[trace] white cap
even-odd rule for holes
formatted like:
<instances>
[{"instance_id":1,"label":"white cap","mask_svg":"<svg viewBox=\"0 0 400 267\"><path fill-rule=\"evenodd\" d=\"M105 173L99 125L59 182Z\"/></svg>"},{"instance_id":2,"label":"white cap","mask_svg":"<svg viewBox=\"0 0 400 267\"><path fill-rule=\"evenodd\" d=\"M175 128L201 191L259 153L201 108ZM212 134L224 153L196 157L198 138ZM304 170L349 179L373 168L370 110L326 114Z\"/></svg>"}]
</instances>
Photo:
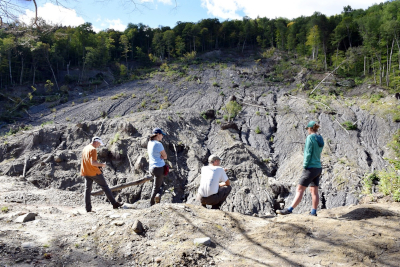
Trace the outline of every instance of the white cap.
<instances>
[{"instance_id":1,"label":"white cap","mask_svg":"<svg viewBox=\"0 0 400 267\"><path fill-rule=\"evenodd\" d=\"M104 144L101 139L100 137L96 136L92 138L92 142L99 142L100 144L100 145L104 146Z\"/></svg>"}]
</instances>

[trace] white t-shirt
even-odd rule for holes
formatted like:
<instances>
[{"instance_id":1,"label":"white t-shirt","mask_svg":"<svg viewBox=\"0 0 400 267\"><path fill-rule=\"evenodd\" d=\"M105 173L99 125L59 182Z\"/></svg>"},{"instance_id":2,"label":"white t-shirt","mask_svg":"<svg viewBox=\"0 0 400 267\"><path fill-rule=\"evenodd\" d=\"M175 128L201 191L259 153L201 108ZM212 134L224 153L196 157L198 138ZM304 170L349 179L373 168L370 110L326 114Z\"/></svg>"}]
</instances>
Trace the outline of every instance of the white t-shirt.
<instances>
[{"instance_id":1,"label":"white t-shirt","mask_svg":"<svg viewBox=\"0 0 400 267\"><path fill-rule=\"evenodd\" d=\"M229 179L228 178L223 168L219 166L204 166L201 170L201 178L200 185L198 191L199 195L203 197L207 197L212 195L218 193L219 187L219 183L221 182L225 182Z\"/></svg>"},{"instance_id":2,"label":"white t-shirt","mask_svg":"<svg viewBox=\"0 0 400 267\"><path fill-rule=\"evenodd\" d=\"M151 169L155 167L163 167L165 164L165 162L162 158L161 160L161 156L160 152L164 150L164 148L161 142L154 140L148 142L148 147L147 145L149 160L149 169Z\"/></svg>"}]
</instances>

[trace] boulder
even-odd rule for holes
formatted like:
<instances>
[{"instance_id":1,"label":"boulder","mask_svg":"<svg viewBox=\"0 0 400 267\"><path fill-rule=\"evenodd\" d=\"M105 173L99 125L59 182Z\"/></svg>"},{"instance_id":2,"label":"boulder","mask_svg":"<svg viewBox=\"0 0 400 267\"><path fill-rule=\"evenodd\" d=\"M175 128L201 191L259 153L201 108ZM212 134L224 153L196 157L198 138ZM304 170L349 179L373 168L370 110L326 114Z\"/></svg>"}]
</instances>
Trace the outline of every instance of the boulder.
<instances>
[{"instance_id":1,"label":"boulder","mask_svg":"<svg viewBox=\"0 0 400 267\"><path fill-rule=\"evenodd\" d=\"M35 213L29 213L22 215L18 217L15 221L17 223L22 223L35 220L35 218L37 214Z\"/></svg>"},{"instance_id":2,"label":"boulder","mask_svg":"<svg viewBox=\"0 0 400 267\"><path fill-rule=\"evenodd\" d=\"M133 223L132 227L132 229L135 233L139 234L141 234L145 231L144 230L142 223L138 220L137 220Z\"/></svg>"},{"instance_id":3,"label":"boulder","mask_svg":"<svg viewBox=\"0 0 400 267\"><path fill-rule=\"evenodd\" d=\"M194 244L197 245L203 245L207 246L211 244L211 239L208 237L204 237L202 238L198 238L194 239Z\"/></svg>"},{"instance_id":4,"label":"boulder","mask_svg":"<svg viewBox=\"0 0 400 267\"><path fill-rule=\"evenodd\" d=\"M138 173L142 171L144 171L144 169L147 165L148 164L146 158L142 156L139 156L136 161L134 165L135 172Z\"/></svg>"}]
</instances>

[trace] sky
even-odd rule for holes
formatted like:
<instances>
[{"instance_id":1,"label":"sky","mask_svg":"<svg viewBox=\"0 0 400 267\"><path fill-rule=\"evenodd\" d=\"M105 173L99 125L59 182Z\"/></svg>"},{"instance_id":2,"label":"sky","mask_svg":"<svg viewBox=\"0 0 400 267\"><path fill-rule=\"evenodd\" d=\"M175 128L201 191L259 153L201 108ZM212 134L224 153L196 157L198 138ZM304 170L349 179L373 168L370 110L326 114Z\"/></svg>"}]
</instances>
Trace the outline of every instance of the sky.
<instances>
[{"instance_id":1,"label":"sky","mask_svg":"<svg viewBox=\"0 0 400 267\"><path fill-rule=\"evenodd\" d=\"M310 16L316 11L328 16L342 13L344 6L350 5L354 9L366 9L374 4L380 2L368 0L337 0L333 1L315 0L220 0L87 0L83 1L73 0L60 0L64 7L55 5L50 1L37 0L38 8L38 15L50 23L75 26L88 22L92 23L95 32L106 29L114 29L120 31L124 31L129 23L137 24L141 23L154 28L161 26L169 26L173 28L178 21L185 22L197 22L202 19L217 18L221 21L227 20L242 19L245 15L251 18L262 17L274 18L283 17L290 19L302 16ZM24 4L24 13L20 15L20 20L28 23L34 15L34 7L31 1L16 0Z\"/></svg>"}]
</instances>

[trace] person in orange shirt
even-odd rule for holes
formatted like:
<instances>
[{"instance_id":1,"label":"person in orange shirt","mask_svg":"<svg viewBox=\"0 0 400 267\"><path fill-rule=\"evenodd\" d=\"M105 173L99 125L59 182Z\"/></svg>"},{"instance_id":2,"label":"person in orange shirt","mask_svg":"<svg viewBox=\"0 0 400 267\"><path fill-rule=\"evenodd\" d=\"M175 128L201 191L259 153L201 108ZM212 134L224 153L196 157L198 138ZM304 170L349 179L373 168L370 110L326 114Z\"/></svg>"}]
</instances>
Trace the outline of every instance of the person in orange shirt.
<instances>
[{"instance_id":1,"label":"person in orange shirt","mask_svg":"<svg viewBox=\"0 0 400 267\"><path fill-rule=\"evenodd\" d=\"M120 207L124 204L117 202L111 192L99 167L105 167L106 164L97 162L97 151L96 149L102 145L104 145L100 137L96 136L92 138L92 142L83 149L82 153L81 174L85 179L85 203L87 212L92 212L91 197L91 193L92 189L93 181L97 183L102 189L113 206L114 210Z\"/></svg>"}]
</instances>

